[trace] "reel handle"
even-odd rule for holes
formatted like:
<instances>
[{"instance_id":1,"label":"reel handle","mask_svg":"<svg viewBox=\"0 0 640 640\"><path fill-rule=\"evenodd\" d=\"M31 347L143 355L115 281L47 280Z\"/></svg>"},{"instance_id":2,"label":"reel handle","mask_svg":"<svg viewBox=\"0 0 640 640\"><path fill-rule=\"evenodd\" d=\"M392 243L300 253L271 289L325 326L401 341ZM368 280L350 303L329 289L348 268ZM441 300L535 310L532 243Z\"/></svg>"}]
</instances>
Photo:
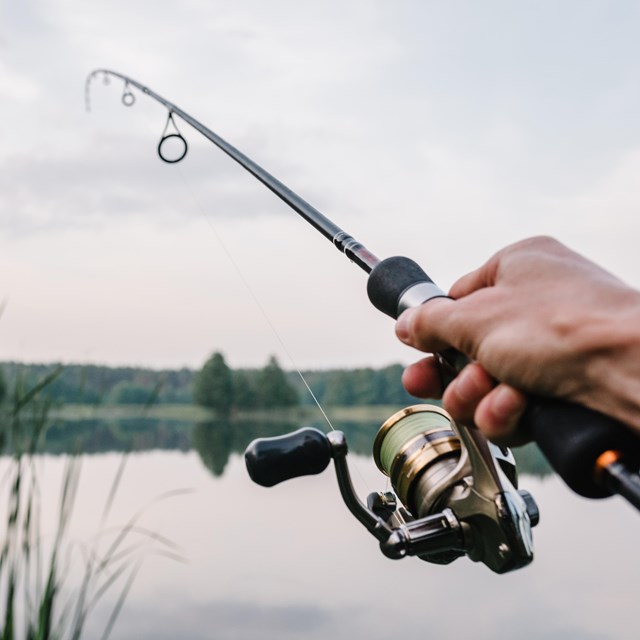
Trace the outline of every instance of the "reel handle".
<instances>
[{"instance_id":1,"label":"reel handle","mask_svg":"<svg viewBox=\"0 0 640 640\"><path fill-rule=\"evenodd\" d=\"M282 436L267 438L260 438L253 441L245 451L245 461L248 472L252 480L261 486L270 487L286 480L301 476L319 474L327 467L332 458L331 447L326 435L318 429L307 427Z\"/></svg>"},{"instance_id":2,"label":"reel handle","mask_svg":"<svg viewBox=\"0 0 640 640\"><path fill-rule=\"evenodd\" d=\"M580 495L591 498L602 498L612 495L612 491L598 479L596 461L600 455L607 451L618 451L635 461L640 460L640 439L626 426L618 421L586 407L564 401L531 396L528 408L520 422L520 427L535 440L550 463L570 488ZM416 262L404 257L392 257L380 262L370 273L367 287L369 298L376 308L395 319L407 308L420 305L435 297L448 297L433 282ZM468 362L467 358L452 348L440 355L458 371Z\"/></svg>"}]
</instances>

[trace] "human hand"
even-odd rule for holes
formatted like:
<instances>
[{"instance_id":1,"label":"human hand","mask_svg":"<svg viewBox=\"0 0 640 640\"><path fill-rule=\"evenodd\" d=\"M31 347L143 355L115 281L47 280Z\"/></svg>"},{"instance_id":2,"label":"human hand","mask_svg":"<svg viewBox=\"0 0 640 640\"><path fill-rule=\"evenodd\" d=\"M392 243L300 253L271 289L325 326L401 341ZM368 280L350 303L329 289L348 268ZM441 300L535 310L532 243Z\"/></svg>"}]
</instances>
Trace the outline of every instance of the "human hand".
<instances>
[{"instance_id":1,"label":"human hand","mask_svg":"<svg viewBox=\"0 0 640 640\"><path fill-rule=\"evenodd\" d=\"M518 445L517 423L526 406L526 394L556 397L583 404L640 428L640 294L601 268L551 238L532 238L504 248L479 269L463 277L452 286L450 294L453 299L435 299L420 307L405 312L398 320L395 332L402 341L423 351L436 352L452 346L470 357L472 361L444 391L443 404L457 421L473 421L491 438ZM407 368L402 380L409 392L420 397L439 397L442 392L435 360L427 358Z\"/></svg>"}]
</instances>

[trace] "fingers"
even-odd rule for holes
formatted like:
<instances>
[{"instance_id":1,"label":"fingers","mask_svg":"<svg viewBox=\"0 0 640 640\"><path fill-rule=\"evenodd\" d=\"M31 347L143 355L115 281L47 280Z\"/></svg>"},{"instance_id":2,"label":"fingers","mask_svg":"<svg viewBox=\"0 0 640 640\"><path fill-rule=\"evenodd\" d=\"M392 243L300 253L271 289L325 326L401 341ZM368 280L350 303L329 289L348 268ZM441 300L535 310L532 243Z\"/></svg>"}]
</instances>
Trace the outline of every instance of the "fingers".
<instances>
[{"instance_id":1,"label":"fingers","mask_svg":"<svg viewBox=\"0 0 640 640\"><path fill-rule=\"evenodd\" d=\"M448 386L443 397L443 405L456 421L462 423L474 423L484 434L487 438L506 444L522 444L524 441L517 429L520 420L527 406L527 398L522 392L504 383L497 384L479 364L472 363L466 366L457 377Z\"/></svg>"},{"instance_id":2,"label":"fingers","mask_svg":"<svg viewBox=\"0 0 640 640\"><path fill-rule=\"evenodd\" d=\"M498 385L479 402L474 413L474 420L477 427L481 429L486 437L492 440L511 445L523 444L522 436L517 431L518 424L527 406L527 398L522 392L508 385L502 383Z\"/></svg>"},{"instance_id":3,"label":"fingers","mask_svg":"<svg viewBox=\"0 0 640 640\"><path fill-rule=\"evenodd\" d=\"M495 254L481 267L460 278L451 288L449 294L454 299L462 298L483 288L496 286L510 274L514 276L514 270L518 272L516 276L521 277L525 271L530 273L534 267L552 258L565 258L569 257L582 259L552 238L544 236L539 236L522 240L503 248Z\"/></svg>"},{"instance_id":4,"label":"fingers","mask_svg":"<svg viewBox=\"0 0 640 640\"><path fill-rule=\"evenodd\" d=\"M477 300L472 296L458 300L446 298L435 298L418 307L411 308L403 312L396 323L396 336L407 345L428 353L443 352L451 346L475 361L482 342L496 321L495 303L486 297L495 297L493 288L487 288L485 292L476 294L483 297L482 313L476 312Z\"/></svg>"},{"instance_id":5,"label":"fingers","mask_svg":"<svg viewBox=\"0 0 640 640\"><path fill-rule=\"evenodd\" d=\"M445 320L454 301L444 298L436 298L424 305L406 310L399 317L395 327L396 335L401 341L420 350L432 353L445 350L450 344L440 332L447 329L448 324Z\"/></svg>"},{"instance_id":6,"label":"fingers","mask_svg":"<svg viewBox=\"0 0 640 640\"><path fill-rule=\"evenodd\" d=\"M443 405L456 421L463 423L473 422L476 409L483 398L493 390L495 382L480 365L473 363L467 365L448 386L444 393L443 400Z\"/></svg>"},{"instance_id":7,"label":"fingers","mask_svg":"<svg viewBox=\"0 0 640 640\"><path fill-rule=\"evenodd\" d=\"M402 378L402 383L406 390L412 395L419 398L440 398L442 393L442 381L438 363L433 356L429 356L407 367L403 373Z\"/></svg>"},{"instance_id":8,"label":"fingers","mask_svg":"<svg viewBox=\"0 0 640 640\"><path fill-rule=\"evenodd\" d=\"M511 446L523 444L527 440L517 431L518 424L527 406L527 398L522 392L504 383L497 383L478 363L471 363L466 366L444 391L443 406L457 422L476 425L489 439ZM439 398L442 393L442 382L437 360L431 356L406 367L401 381L409 393L419 398Z\"/></svg>"},{"instance_id":9,"label":"fingers","mask_svg":"<svg viewBox=\"0 0 640 640\"><path fill-rule=\"evenodd\" d=\"M485 287L493 286L496 282L497 273L500 259L498 254L492 258L481 267L459 278L451 287L449 294L453 299L459 299Z\"/></svg>"}]
</instances>

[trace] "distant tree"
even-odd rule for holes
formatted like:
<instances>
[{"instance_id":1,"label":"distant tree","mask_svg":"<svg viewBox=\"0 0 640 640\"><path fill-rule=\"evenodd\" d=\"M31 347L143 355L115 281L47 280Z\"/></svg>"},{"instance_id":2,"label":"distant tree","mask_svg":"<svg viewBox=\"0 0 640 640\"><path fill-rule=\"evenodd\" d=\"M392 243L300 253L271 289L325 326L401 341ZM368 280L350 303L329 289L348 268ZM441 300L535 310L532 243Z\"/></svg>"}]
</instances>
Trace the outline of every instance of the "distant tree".
<instances>
[{"instance_id":1,"label":"distant tree","mask_svg":"<svg viewBox=\"0 0 640 640\"><path fill-rule=\"evenodd\" d=\"M402 375L404 369L400 364L390 365L382 369L377 372L380 381L381 395L380 404L416 404L416 398L410 395L404 388L401 381Z\"/></svg>"},{"instance_id":2,"label":"distant tree","mask_svg":"<svg viewBox=\"0 0 640 640\"><path fill-rule=\"evenodd\" d=\"M7 385L6 380L3 369L0 368L0 402L1 404L4 400L7 394Z\"/></svg>"},{"instance_id":3,"label":"distant tree","mask_svg":"<svg viewBox=\"0 0 640 640\"><path fill-rule=\"evenodd\" d=\"M260 401L260 397L258 391L258 379L259 372L252 370L234 370L233 375L234 399L234 405L239 409L249 410L258 408Z\"/></svg>"},{"instance_id":4,"label":"distant tree","mask_svg":"<svg viewBox=\"0 0 640 640\"><path fill-rule=\"evenodd\" d=\"M108 395L108 404L144 404L151 403L155 397L154 389L144 386L124 381L120 381L114 386Z\"/></svg>"},{"instance_id":5,"label":"distant tree","mask_svg":"<svg viewBox=\"0 0 640 640\"><path fill-rule=\"evenodd\" d=\"M295 388L288 379L285 373L280 367L276 358L272 355L267 364L260 372L258 379L258 395L260 402L260 407L265 408L288 407L299 404L298 394Z\"/></svg>"},{"instance_id":6,"label":"distant tree","mask_svg":"<svg viewBox=\"0 0 640 640\"><path fill-rule=\"evenodd\" d=\"M353 397L353 404L362 405L375 405L381 402L381 389L379 384L379 378L376 371L371 368L361 368L349 372L352 381Z\"/></svg>"},{"instance_id":7,"label":"distant tree","mask_svg":"<svg viewBox=\"0 0 640 640\"><path fill-rule=\"evenodd\" d=\"M216 352L207 360L200 371L196 374L194 382L194 399L199 405L214 409L224 414L228 414L234 404L234 389L232 372L226 363L223 356L220 352Z\"/></svg>"},{"instance_id":8,"label":"distant tree","mask_svg":"<svg viewBox=\"0 0 640 640\"><path fill-rule=\"evenodd\" d=\"M326 388L327 378L326 371L312 371L302 371L303 377L311 390L313 395L309 392L298 372L290 372L288 375L289 380L297 390L300 401L300 403L309 406L315 406L314 396L322 403Z\"/></svg>"},{"instance_id":9,"label":"distant tree","mask_svg":"<svg viewBox=\"0 0 640 640\"><path fill-rule=\"evenodd\" d=\"M350 371L344 370L334 370L329 372L323 400L324 403L331 406L353 406L355 403L355 395L353 385L353 377Z\"/></svg>"}]
</instances>

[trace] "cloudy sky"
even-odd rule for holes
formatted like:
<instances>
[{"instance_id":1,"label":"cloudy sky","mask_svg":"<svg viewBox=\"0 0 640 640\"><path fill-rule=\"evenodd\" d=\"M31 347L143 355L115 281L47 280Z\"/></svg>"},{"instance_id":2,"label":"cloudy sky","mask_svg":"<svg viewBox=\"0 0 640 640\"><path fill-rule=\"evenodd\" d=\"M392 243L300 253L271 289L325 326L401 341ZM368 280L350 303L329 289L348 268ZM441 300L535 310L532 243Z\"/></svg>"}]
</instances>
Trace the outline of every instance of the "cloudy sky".
<instances>
[{"instance_id":1,"label":"cloudy sky","mask_svg":"<svg viewBox=\"0 0 640 640\"><path fill-rule=\"evenodd\" d=\"M361 366L411 360L415 355L394 340L392 322L370 307L365 294L366 276L268 191L184 123L177 122L191 146L181 165L162 164L155 152L167 110L139 93L133 108L121 105L122 82L91 83L91 113L85 113L84 84L89 71L105 67L131 76L183 108L245 152L381 257L404 253L419 262L444 289L505 244L533 234L552 234L640 287L640 187L640 5L633 1L518 1L250 0L184 0L84 2L77 0L4 0L0 6L0 299L6 303L0 322L0 360L91 362L162 367L199 366L212 350L222 350L232 366L257 366L275 353L285 367Z\"/></svg>"}]
</instances>

